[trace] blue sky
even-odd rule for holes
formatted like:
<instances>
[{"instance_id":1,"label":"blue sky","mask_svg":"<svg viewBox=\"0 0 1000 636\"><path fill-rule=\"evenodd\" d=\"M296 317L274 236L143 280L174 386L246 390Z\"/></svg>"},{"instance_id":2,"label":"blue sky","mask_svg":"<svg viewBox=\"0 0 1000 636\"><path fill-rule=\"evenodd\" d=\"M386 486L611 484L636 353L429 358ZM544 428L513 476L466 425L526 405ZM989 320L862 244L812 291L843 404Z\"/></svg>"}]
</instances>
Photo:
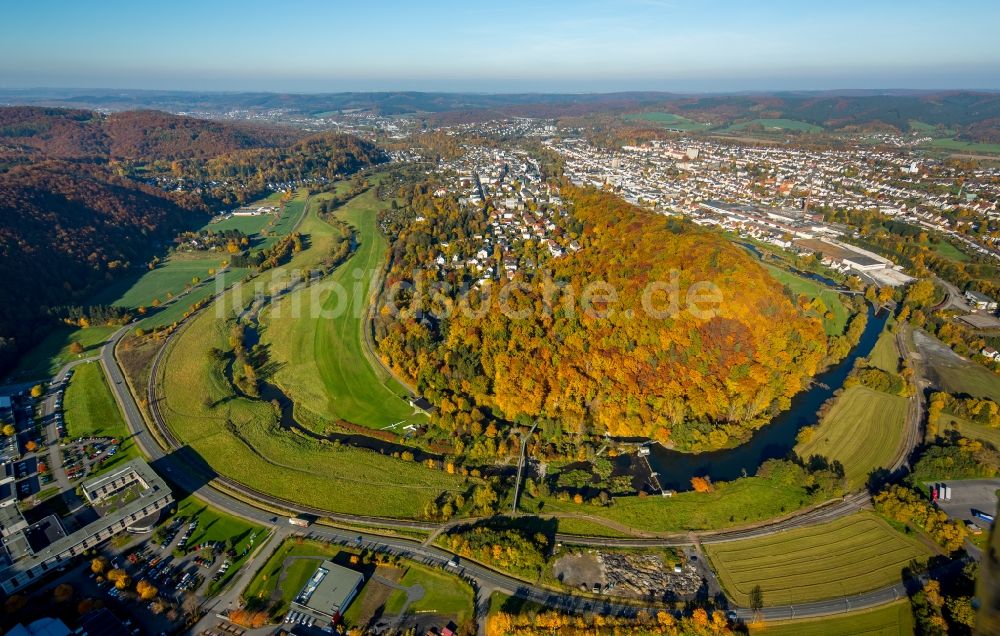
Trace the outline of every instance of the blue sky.
<instances>
[{"instance_id":1,"label":"blue sky","mask_svg":"<svg viewBox=\"0 0 1000 636\"><path fill-rule=\"evenodd\" d=\"M667 90L688 91L863 88L1000 88L1000 2L852 0L825 2L774 0L657 0L436 2L379 0L278 2L207 0L71 2L5 0L0 9L5 24L0 42L0 87L73 87L299 91L384 90L553 91Z\"/></svg>"}]
</instances>

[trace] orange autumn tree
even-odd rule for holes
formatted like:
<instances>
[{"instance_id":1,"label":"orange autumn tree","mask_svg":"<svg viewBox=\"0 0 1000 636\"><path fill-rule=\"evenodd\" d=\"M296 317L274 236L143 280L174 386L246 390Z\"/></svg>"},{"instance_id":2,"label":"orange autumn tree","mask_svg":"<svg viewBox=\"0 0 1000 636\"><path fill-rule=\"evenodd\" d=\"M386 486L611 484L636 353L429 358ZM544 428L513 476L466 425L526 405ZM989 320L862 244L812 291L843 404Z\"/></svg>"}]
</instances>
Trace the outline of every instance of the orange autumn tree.
<instances>
[{"instance_id":1,"label":"orange autumn tree","mask_svg":"<svg viewBox=\"0 0 1000 636\"><path fill-rule=\"evenodd\" d=\"M691 478L691 486L696 492L705 493L710 493L713 489L711 482L708 477L698 477L696 476Z\"/></svg>"}]
</instances>

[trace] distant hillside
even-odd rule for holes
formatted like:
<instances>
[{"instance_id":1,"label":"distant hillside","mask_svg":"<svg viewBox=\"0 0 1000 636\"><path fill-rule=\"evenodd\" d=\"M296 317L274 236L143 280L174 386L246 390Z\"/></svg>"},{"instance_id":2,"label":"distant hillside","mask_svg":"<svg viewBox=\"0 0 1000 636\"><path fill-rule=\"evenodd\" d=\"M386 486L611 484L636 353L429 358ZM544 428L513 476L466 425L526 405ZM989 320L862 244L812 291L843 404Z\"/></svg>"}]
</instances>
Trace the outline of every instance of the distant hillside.
<instances>
[{"instance_id":1,"label":"distant hillside","mask_svg":"<svg viewBox=\"0 0 1000 636\"><path fill-rule=\"evenodd\" d=\"M888 126L900 131L909 131L914 121L958 129L960 135L970 139L986 140L998 134L997 122L1000 117L1000 93L947 92L910 95L822 95L780 94L764 96L718 96L675 99L663 102L666 110L700 121L722 124L759 119L788 119L802 121L829 129L860 128Z\"/></svg>"},{"instance_id":2,"label":"distant hillside","mask_svg":"<svg viewBox=\"0 0 1000 636\"><path fill-rule=\"evenodd\" d=\"M254 111L281 109L290 113L311 116L348 111L362 111L385 115L418 114L429 116L436 122L450 123L511 116L558 117L659 110L679 114L696 121L727 125L761 119L793 119L832 129L855 127L863 129L888 127L908 132L911 120L958 130L959 139L995 142L1000 135L1000 92L887 90L860 90L689 95L643 91L608 93L566 94L521 93L511 94L452 93L403 91L312 94L254 93L224 93L169 91L83 91L67 89L48 89L35 91L0 90L0 102L95 107L114 110L157 109L179 112L192 110L221 113L236 109Z\"/></svg>"},{"instance_id":3,"label":"distant hillside","mask_svg":"<svg viewBox=\"0 0 1000 636\"><path fill-rule=\"evenodd\" d=\"M182 158L204 159L239 150L287 145L302 136L292 130L253 127L198 119L154 111L130 111L104 115L92 111L34 107L0 108L0 153L11 155L25 154L34 156L41 154L48 157L147 160L166 160Z\"/></svg>"}]
</instances>

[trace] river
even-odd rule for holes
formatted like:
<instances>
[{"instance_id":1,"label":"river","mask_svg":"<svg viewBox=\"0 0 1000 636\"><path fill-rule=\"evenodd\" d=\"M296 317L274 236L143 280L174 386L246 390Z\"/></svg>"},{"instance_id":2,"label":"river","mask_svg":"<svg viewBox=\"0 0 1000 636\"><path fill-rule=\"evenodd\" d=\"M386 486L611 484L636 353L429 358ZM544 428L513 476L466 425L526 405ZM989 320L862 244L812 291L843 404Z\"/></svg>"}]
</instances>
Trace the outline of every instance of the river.
<instances>
[{"instance_id":1,"label":"river","mask_svg":"<svg viewBox=\"0 0 1000 636\"><path fill-rule=\"evenodd\" d=\"M790 409L781 413L754 434L749 441L734 448L697 454L685 453L668 449L658 444L652 444L648 458L651 469L657 473L659 481L663 489L686 490L690 488L690 479L694 476L708 476L714 481L726 481L753 474L765 460L786 457L796 444L797 433L802 427L816 423L816 414L821 407L843 383L859 357L869 356L890 314L884 311L877 316L869 306L867 325L858 343L847 357L837 364L816 376L810 388L798 394L792 399Z\"/></svg>"}]
</instances>

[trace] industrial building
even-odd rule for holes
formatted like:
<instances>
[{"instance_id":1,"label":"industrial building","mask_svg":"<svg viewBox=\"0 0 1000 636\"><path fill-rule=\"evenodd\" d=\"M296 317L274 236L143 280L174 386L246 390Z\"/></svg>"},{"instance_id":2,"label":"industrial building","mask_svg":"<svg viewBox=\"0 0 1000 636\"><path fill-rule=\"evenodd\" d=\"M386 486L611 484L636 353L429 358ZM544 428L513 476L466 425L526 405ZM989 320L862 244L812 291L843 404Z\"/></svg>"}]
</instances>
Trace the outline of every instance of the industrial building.
<instances>
[{"instance_id":1,"label":"industrial building","mask_svg":"<svg viewBox=\"0 0 1000 636\"><path fill-rule=\"evenodd\" d=\"M364 581L363 574L327 561L323 561L290 605L290 614L298 613L313 618L317 623L336 622L356 596Z\"/></svg>"},{"instance_id":2,"label":"industrial building","mask_svg":"<svg viewBox=\"0 0 1000 636\"><path fill-rule=\"evenodd\" d=\"M15 501L0 506L0 586L7 595L27 586L50 571L59 569L66 561L125 531L141 532L150 530L160 511L173 503L172 493L164 481L142 459L134 459L111 472L83 483L82 489L87 500L100 515L98 519L67 535L58 517L51 515L31 524L26 521Z\"/></svg>"}]
</instances>

